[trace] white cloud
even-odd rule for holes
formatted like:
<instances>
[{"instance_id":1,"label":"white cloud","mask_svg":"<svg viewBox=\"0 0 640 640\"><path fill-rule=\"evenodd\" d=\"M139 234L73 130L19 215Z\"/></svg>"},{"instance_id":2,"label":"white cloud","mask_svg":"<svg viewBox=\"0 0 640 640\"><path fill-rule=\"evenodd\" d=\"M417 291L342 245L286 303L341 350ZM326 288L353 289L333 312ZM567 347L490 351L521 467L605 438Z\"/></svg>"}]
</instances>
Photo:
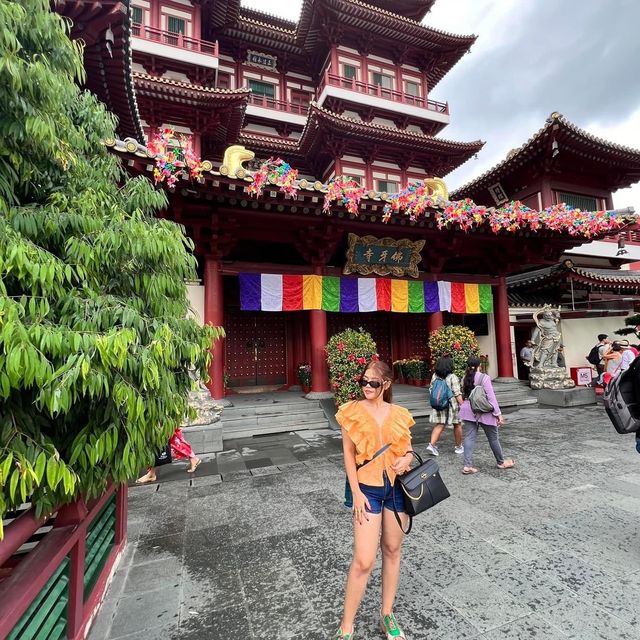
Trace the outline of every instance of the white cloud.
<instances>
[{"instance_id":1,"label":"white cloud","mask_svg":"<svg viewBox=\"0 0 640 640\"><path fill-rule=\"evenodd\" d=\"M617 123L607 123L595 121L584 126L589 132L606 140L634 148L640 150L640 108L630 115L628 119ZM633 206L640 215L640 183L637 184L627 189L621 189L613 194L614 206L618 208Z\"/></svg>"}]
</instances>

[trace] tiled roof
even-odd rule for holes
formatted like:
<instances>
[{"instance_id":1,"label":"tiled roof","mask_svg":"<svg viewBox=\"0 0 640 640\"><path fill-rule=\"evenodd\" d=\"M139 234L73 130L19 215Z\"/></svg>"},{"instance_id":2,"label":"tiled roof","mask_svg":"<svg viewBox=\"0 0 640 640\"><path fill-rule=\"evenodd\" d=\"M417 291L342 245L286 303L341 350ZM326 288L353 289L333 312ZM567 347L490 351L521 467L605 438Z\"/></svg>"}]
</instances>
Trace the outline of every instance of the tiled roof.
<instances>
[{"instance_id":1,"label":"tiled roof","mask_svg":"<svg viewBox=\"0 0 640 640\"><path fill-rule=\"evenodd\" d=\"M640 271L603 269L556 265L528 272L511 275L506 278L507 286L512 289L534 285L540 286L548 282L565 278L583 282L590 282L596 284L610 285L636 289L640 284Z\"/></svg>"},{"instance_id":2,"label":"tiled roof","mask_svg":"<svg viewBox=\"0 0 640 640\"><path fill-rule=\"evenodd\" d=\"M329 121L341 127L347 128L351 131L371 135L375 140L382 134L386 139L411 144L419 143L426 145L430 148L445 151L469 151L475 154L484 146L484 142L480 140L469 142L458 142L427 135L420 132L399 129L391 126L374 123L369 123L342 115L337 114L312 102L309 111L309 121L304 131L313 126L313 120L322 120Z\"/></svg>"},{"instance_id":3,"label":"tiled roof","mask_svg":"<svg viewBox=\"0 0 640 640\"><path fill-rule=\"evenodd\" d=\"M138 89L152 89L159 94L170 95L190 100L205 101L209 104L238 102L247 104L251 92L249 88L233 89L227 89L211 88L170 78L154 76L134 71L133 77Z\"/></svg>"},{"instance_id":4,"label":"tiled roof","mask_svg":"<svg viewBox=\"0 0 640 640\"><path fill-rule=\"evenodd\" d=\"M608 141L589 133L575 125L558 112L551 113L544 126L533 135L521 146L509 152L506 158L476 178L456 190L451 194L453 199L461 199L465 197L472 197L475 192L494 183L525 162L541 144L547 144L546 139L555 128L562 130L572 139L582 141L588 144L592 150L600 152L602 161L605 162L609 159L622 159L636 163L640 172L640 150Z\"/></svg>"}]
</instances>

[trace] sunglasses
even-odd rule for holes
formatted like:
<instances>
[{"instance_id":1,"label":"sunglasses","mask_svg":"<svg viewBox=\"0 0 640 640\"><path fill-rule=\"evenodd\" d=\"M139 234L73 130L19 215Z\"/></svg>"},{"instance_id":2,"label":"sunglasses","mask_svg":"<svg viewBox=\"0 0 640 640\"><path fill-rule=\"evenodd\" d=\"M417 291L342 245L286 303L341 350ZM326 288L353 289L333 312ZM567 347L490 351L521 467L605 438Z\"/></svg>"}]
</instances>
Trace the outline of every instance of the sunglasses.
<instances>
[{"instance_id":1,"label":"sunglasses","mask_svg":"<svg viewBox=\"0 0 640 640\"><path fill-rule=\"evenodd\" d=\"M361 378L358 383L363 388L367 386L367 385L374 389L377 389L381 387L384 383L380 381L374 380L370 380L363 378Z\"/></svg>"}]
</instances>

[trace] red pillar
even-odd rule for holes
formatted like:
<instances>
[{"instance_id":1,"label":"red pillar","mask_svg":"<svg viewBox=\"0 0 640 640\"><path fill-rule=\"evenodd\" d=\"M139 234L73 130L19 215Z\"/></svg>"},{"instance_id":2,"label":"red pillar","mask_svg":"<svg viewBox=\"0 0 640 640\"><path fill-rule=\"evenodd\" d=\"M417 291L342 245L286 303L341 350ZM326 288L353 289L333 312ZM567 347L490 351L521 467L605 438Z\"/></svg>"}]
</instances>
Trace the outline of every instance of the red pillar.
<instances>
[{"instance_id":1,"label":"red pillar","mask_svg":"<svg viewBox=\"0 0 640 640\"><path fill-rule=\"evenodd\" d=\"M511 336L506 281L504 276L500 276L498 280L498 284L494 289L494 310L495 318L498 376L508 378L514 377L512 352L511 347Z\"/></svg>"},{"instance_id":2,"label":"red pillar","mask_svg":"<svg viewBox=\"0 0 640 640\"><path fill-rule=\"evenodd\" d=\"M223 303L223 284L220 261L208 255L205 259L204 280L204 315L205 324L217 326L222 326L224 318ZM224 400L224 340L220 337L211 348L213 356L209 369L210 380L207 385L213 398L219 400Z\"/></svg>"},{"instance_id":3,"label":"red pillar","mask_svg":"<svg viewBox=\"0 0 640 640\"><path fill-rule=\"evenodd\" d=\"M312 393L329 393L328 369L326 359L325 347L328 341L327 328L327 315L325 311L321 310L310 310L310 330L311 352L312 382ZM314 270L316 275L322 275L322 268L317 266Z\"/></svg>"},{"instance_id":4,"label":"red pillar","mask_svg":"<svg viewBox=\"0 0 640 640\"><path fill-rule=\"evenodd\" d=\"M429 314L428 319L428 329L429 333L438 329L442 327L444 323L443 315L442 311L436 311L438 312L433 312Z\"/></svg>"}]
</instances>

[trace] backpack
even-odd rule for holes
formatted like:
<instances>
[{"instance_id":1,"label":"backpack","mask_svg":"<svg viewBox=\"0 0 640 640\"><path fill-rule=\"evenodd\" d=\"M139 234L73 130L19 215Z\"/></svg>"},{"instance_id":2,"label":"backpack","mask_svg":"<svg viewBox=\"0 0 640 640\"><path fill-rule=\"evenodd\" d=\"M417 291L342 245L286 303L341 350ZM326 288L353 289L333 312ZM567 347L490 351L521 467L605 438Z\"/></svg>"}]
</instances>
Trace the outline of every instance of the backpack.
<instances>
[{"instance_id":1,"label":"backpack","mask_svg":"<svg viewBox=\"0 0 640 640\"><path fill-rule=\"evenodd\" d=\"M599 349L601 345L598 343L591 349L589 353L586 357L586 359L591 365L597 366L601 361Z\"/></svg>"},{"instance_id":2,"label":"backpack","mask_svg":"<svg viewBox=\"0 0 640 640\"><path fill-rule=\"evenodd\" d=\"M635 433L640 435L640 362L638 358L631 363L628 369L612 379L606 387L604 395L604 404L606 412L617 432L621 434Z\"/></svg>"},{"instance_id":3,"label":"backpack","mask_svg":"<svg viewBox=\"0 0 640 640\"><path fill-rule=\"evenodd\" d=\"M439 411L449 408L449 402L455 396L445 379L435 376L431 385L429 398L431 407Z\"/></svg>"},{"instance_id":4,"label":"backpack","mask_svg":"<svg viewBox=\"0 0 640 640\"><path fill-rule=\"evenodd\" d=\"M469 395L469 400L472 411L476 414L493 413L494 409L493 405L489 402L486 391L482 385L482 377L480 384L474 386L474 387Z\"/></svg>"}]
</instances>

